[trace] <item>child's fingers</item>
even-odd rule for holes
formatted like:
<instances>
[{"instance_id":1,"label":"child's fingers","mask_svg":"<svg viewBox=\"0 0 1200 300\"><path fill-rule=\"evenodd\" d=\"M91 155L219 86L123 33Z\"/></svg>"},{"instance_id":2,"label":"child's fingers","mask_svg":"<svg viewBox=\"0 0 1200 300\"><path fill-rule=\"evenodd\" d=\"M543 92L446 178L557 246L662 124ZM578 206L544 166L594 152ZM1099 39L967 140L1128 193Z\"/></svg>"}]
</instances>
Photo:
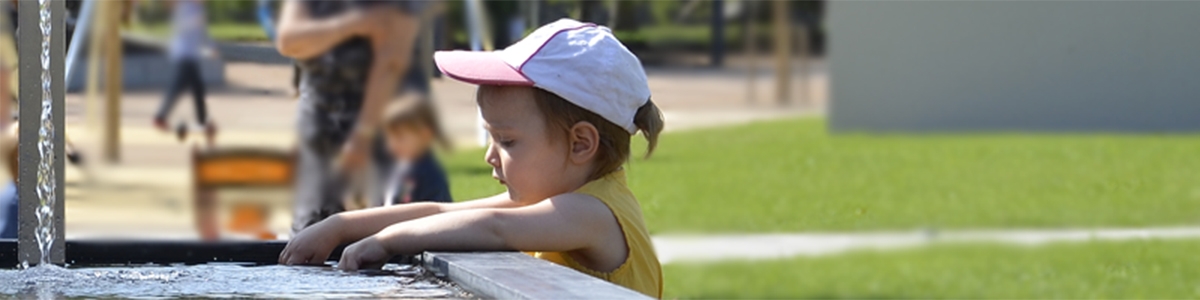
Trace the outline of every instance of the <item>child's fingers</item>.
<instances>
[{"instance_id":1,"label":"child's fingers","mask_svg":"<svg viewBox=\"0 0 1200 300\"><path fill-rule=\"evenodd\" d=\"M284 247L286 248L281 252L277 261L278 264L284 264L284 265L288 264L288 260L290 256L289 249L288 247Z\"/></svg>"},{"instance_id":2,"label":"child's fingers","mask_svg":"<svg viewBox=\"0 0 1200 300\"><path fill-rule=\"evenodd\" d=\"M356 255L354 254L357 243L355 243L345 248L340 258L336 267L341 270L348 271L352 271L357 270L357 264L354 258Z\"/></svg>"},{"instance_id":3,"label":"child's fingers","mask_svg":"<svg viewBox=\"0 0 1200 300\"><path fill-rule=\"evenodd\" d=\"M292 260L295 255L293 250L294 245L290 242L280 254L279 263L282 264L288 265L292 264Z\"/></svg>"},{"instance_id":4,"label":"child's fingers","mask_svg":"<svg viewBox=\"0 0 1200 300\"><path fill-rule=\"evenodd\" d=\"M308 264L311 260L311 254L300 253L296 253L288 252L285 257L281 257L281 263L288 265L299 265Z\"/></svg>"},{"instance_id":5,"label":"child's fingers","mask_svg":"<svg viewBox=\"0 0 1200 300\"><path fill-rule=\"evenodd\" d=\"M344 271L354 271L358 270L358 265L357 258L353 255L349 253L345 253L341 258L338 264L338 268Z\"/></svg>"},{"instance_id":6,"label":"child's fingers","mask_svg":"<svg viewBox=\"0 0 1200 300\"><path fill-rule=\"evenodd\" d=\"M293 254L289 254L285 262L285 264L290 265L294 265L303 264L304 262L302 257L301 259L301 255Z\"/></svg>"}]
</instances>

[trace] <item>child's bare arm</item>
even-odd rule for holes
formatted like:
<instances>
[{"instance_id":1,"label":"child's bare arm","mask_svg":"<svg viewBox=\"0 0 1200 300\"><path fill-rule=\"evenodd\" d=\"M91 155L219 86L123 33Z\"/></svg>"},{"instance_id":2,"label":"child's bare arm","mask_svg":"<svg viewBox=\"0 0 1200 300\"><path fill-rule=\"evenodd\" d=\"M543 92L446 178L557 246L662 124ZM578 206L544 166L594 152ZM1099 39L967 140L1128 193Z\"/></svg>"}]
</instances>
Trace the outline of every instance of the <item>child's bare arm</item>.
<instances>
[{"instance_id":1,"label":"child's bare arm","mask_svg":"<svg viewBox=\"0 0 1200 300\"><path fill-rule=\"evenodd\" d=\"M397 223L446 212L486 208L499 208L516 207L517 203L509 199L507 193L477 200L454 203L415 203L345 212L339 213L305 229L292 238L280 255L279 264L321 264L327 259L331 251L338 245L356 241L376 233L388 226Z\"/></svg>"},{"instance_id":2,"label":"child's bare arm","mask_svg":"<svg viewBox=\"0 0 1200 300\"><path fill-rule=\"evenodd\" d=\"M517 204L509 199L508 195L505 193L487 198L455 203L415 203L345 212L338 214L330 218L345 224L352 224L352 226L345 226L339 235L345 238L344 242L353 242L376 233L393 224L448 212L490 208L499 208L512 207Z\"/></svg>"},{"instance_id":3,"label":"child's bare arm","mask_svg":"<svg viewBox=\"0 0 1200 300\"><path fill-rule=\"evenodd\" d=\"M352 36L365 34L370 25L363 17L362 11L357 9L351 9L332 17L317 19L312 17L302 1L286 1L283 6L279 22L276 48L282 55L301 60L311 58L327 51L347 38Z\"/></svg>"},{"instance_id":4,"label":"child's bare arm","mask_svg":"<svg viewBox=\"0 0 1200 300\"><path fill-rule=\"evenodd\" d=\"M565 194L530 206L508 209L479 209L445 213L396 224L347 248L339 263L339 268L350 270L378 265L394 255L418 253L422 251L508 250L541 251L566 251L583 250L596 256L592 264L615 267L625 260L627 249L620 226L608 207L593 197L577 194Z\"/></svg>"}]
</instances>

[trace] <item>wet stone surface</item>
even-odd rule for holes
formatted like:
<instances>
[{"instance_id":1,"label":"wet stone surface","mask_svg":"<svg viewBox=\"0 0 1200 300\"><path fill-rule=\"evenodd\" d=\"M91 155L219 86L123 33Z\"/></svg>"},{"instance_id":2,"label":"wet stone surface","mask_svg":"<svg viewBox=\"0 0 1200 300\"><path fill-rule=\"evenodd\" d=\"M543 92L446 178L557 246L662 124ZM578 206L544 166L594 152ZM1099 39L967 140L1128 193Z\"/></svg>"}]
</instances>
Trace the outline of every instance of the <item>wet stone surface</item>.
<instances>
[{"instance_id":1,"label":"wet stone surface","mask_svg":"<svg viewBox=\"0 0 1200 300\"><path fill-rule=\"evenodd\" d=\"M389 264L380 270L356 272L343 272L327 267L261 266L248 267L231 264L209 264L189 266L167 266L73 267L69 268L40 266L21 270L0 270L0 295L8 295L20 298L200 298L312 298L455 299L469 299L473 297L453 284L435 277L418 266Z\"/></svg>"}]
</instances>

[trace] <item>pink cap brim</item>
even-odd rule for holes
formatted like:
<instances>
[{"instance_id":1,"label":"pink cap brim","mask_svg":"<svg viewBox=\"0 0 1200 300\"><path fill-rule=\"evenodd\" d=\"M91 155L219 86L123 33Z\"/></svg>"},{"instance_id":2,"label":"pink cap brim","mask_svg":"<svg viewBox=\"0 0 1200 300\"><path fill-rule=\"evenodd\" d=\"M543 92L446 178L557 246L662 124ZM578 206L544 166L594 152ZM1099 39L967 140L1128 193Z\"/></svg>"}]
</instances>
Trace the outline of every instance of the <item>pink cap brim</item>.
<instances>
[{"instance_id":1,"label":"pink cap brim","mask_svg":"<svg viewBox=\"0 0 1200 300\"><path fill-rule=\"evenodd\" d=\"M442 72L452 78L469 83L481 85L510 85L533 86L534 83L513 67L509 65L495 52L455 51L439 51L434 53L434 59L437 66Z\"/></svg>"}]
</instances>

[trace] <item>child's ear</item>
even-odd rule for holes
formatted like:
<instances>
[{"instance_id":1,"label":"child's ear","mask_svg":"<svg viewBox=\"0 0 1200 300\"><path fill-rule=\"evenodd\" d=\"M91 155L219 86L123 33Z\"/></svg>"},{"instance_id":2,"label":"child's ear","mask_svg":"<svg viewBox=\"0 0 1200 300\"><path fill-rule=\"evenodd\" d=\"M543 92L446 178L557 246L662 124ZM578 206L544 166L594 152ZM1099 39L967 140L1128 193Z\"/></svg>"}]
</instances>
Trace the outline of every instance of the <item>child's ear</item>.
<instances>
[{"instance_id":1,"label":"child's ear","mask_svg":"<svg viewBox=\"0 0 1200 300\"><path fill-rule=\"evenodd\" d=\"M584 164L589 163L592 158L596 155L599 147L599 137L598 130L594 125L589 122L581 121L573 125L569 130L570 142L570 148L569 158L573 164Z\"/></svg>"}]
</instances>

